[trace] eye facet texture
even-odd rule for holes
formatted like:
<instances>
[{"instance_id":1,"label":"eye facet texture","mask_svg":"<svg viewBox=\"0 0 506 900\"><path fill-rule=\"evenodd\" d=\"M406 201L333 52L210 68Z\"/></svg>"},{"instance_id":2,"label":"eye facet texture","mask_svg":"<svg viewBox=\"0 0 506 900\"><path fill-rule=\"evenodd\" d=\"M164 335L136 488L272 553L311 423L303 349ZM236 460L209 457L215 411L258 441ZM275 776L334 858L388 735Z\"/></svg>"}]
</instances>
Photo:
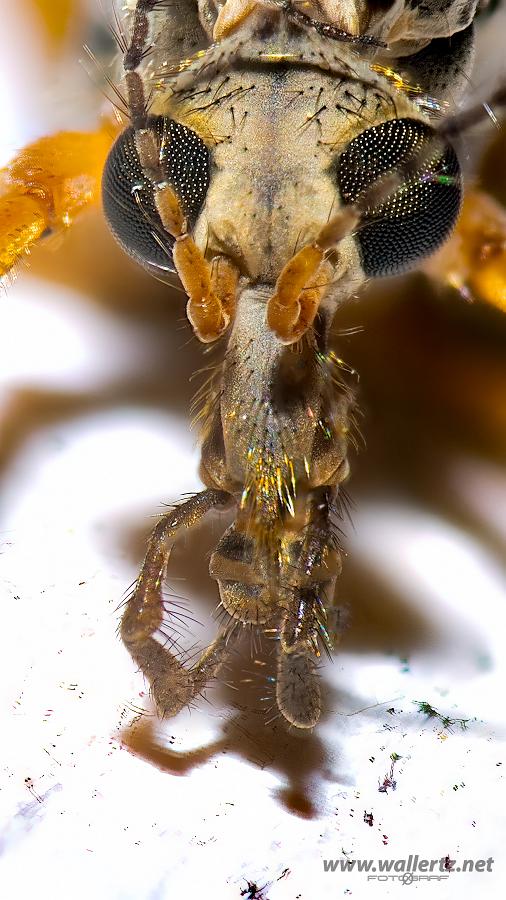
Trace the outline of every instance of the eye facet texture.
<instances>
[{"instance_id":1,"label":"eye facet texture","mask_svg":"<svg viewBox=\"0 0 506 900\"><path fill-rule=\"evenodd\" d=\"M398 274L415 266L419 260L436 250L451 232L460 208L462 194L460 168L456 155L452 147L436 137L434 129L418 120L405 118L387 121L366 130L352 140L339 159L337 167L337 181L344 204L355 203L362 193L382 176L395 170L420 153L420 165L387 200L375 208L368 210L356 234L365 274L374 277Z\"/></svg>"},{"instance_id":2,"label":"eye facet texture","mask_svg":"<svg viewBox=\"0 0 506 900\"><path fill-rule=\"evenodd\" d=\"M142 170L135 145L135 130L128 127L119 137L112 148L106 162L102 182L103 207L110 228L123 249L140 264L156 273L173 272L172 251L174 239L164 230L155 205L153 186ZM179 199L190 229L194 225L206 196L209 183L209 151L199 136L188 128L167 118L161 116L150 118L148 125L155 131L160 149L160 160L165 179L175 192Z\"/></svg>"}]
</instances>

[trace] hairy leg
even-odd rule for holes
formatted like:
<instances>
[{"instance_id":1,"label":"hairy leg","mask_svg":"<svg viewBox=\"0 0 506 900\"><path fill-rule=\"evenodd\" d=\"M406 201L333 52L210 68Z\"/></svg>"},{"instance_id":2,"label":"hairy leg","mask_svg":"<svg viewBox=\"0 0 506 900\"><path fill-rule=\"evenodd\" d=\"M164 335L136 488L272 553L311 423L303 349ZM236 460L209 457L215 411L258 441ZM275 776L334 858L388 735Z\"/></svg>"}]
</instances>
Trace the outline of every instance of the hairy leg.
<instances>
[{"instance_id":1,"label":"hairy leg","mask_svg":"<svg viewBox=\"0 0 506 900\"><path fill-rule=\"evenodd\" d=\"M321 713L321 692L317 670L318 650L318 601L314 589L296 591L283 619L280 631L280 640L277 671L276 698L279 709L288 722L300 728L312 728L317 724Z\"/></svg>"},{"instance_id":2,"label":"hairy leg","mask_svg":"<svg viewBox=\"0 0 506 900\"><path fill-rule=\"evenodd\" d=\"M128 602L121 623L121 637L130 654L150 683L152 694L160 716L174 716L197 695L217 672L227 655L227 634L222 630L215 641L205 650L196 664L187 669L178 658L154 636L164 621L163 583L171 550L176 533L182 528L190 528L212 509L226 504L230 498L228 494L215 490L207 490L195 496L160 519L152 534L144 562L134 591Z\"/></svg>"}]
</instances>

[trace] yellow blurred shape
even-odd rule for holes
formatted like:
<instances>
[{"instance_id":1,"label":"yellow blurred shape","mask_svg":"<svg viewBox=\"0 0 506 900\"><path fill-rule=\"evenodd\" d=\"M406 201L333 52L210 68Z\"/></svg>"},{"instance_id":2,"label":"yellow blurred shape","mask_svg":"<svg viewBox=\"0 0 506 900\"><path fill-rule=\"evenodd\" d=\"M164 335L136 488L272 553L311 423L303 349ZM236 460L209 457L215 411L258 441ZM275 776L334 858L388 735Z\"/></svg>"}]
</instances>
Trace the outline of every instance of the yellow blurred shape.
<instances>
[{"instance_id":1,"label":"yellow blurred shape","mask_svg":"<svg viewBox=\"0 0 506 900\"><path fill-rule=\"evenodd\" d=\"M467 194L460 217L452 237L442 249L425 264L424 268L427 273L501 310L506 312L506 212L502 206L486 193L478 190L471 190Z\"/></svg>"},{"instance_id":2,"label":"yellow blurred shape","mask_svg":"<svg viewBox=\"0 0 506 900\"><path fill-rule=\"evenodd\" d=\"M108 121L97 132L63 132L38 140L21 151L15 159L0 172L0 277L9 271L23 253L28 252L33 243L47 231L57 231L67 227L83 209L99 201L101 176L106 158L114 137L114 126Z\"/></svg>"}]
</instances>

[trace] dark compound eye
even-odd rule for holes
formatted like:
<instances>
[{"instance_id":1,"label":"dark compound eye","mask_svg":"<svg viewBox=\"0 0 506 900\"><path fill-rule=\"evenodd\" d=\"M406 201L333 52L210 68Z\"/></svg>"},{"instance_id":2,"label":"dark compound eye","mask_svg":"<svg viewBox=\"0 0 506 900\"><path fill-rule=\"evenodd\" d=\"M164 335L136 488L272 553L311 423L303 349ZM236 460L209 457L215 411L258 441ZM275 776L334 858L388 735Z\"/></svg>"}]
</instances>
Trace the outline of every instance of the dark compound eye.
<instances>
[{"instance_id":1,"label":"dark compound eye","mask_svg":"<svg viewBox=\"0 0 506 900\"><path fill-rule=\"evenodd\" d=\"M409 176L389 199L376 208L368 210L356 236L365 274L374 277L398 274L411 268L422 258L436 250L451 232L459 211L461 202L461 180L459 163L452 147L436 137L433 128L421 122L408 118L391 120L366 130L351 142L339 159L337 167L337 180L344 204L355 203L362 193L382 176L396 169L420 152L420 168Z\"/></svg>"},{"instance_id":2,"label":"dark compound eye","mask_svg":"<svg viewBox=\"0 0 506 900\"><path fill-rule=\"evenodd\" d=\"M111 230L123 249L139 263L160 276L165 272L173 272L172 251L174 240L163 228L155 205L153 187L141 168L135 144L135 133L133 128L128 128L122 133L113 146L106 162L102 180L102 192L104 211ZM160 148L160 158L165 178L178 196L190 228L194 225L206 196L209 183L209 151L199 136L185 126L164 117L150 117L148 126L155 131Z\"/></svg>"}]
</instances>

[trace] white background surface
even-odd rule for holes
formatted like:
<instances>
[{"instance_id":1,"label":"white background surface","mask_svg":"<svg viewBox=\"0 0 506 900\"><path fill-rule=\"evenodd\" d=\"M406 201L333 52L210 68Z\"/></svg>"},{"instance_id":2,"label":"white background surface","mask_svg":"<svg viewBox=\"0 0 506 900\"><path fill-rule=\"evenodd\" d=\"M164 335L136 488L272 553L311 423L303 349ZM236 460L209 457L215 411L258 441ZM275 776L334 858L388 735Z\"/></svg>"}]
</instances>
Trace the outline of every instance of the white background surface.
<instances>
[{"instance_id":1,"label":"white background surface","mask_svg":"<svg viewBox=\"0 0 506 900\"><path fill-rule=\"evenodd\" d=\"M345 543L354 567L383 589L351 612L351 624L333 664L325 666L327 717L312 737L289 736L267 713L233 708L233 689L164 724L153 716L143 681L116 637L118 603L137 572L145 537L161 504L198 488L197 453L188 425L188 376L200 357L181 320L182 305L167 314L151 282L127 267L92 218L47 263L34 261L0 302L0 366L2 465L0 472L1 657L0 830L0 896L9 900L34 896L136 900L163 898L239 898L250 880L262 888L262 900L406 896L406 890L435 899L498 895L506 877L504 854L504 787L505 581L499 552L427 508L382 495L363 496ZM415 853L428 858L494 858L493 874L453 874L447 881L410 884L368 882L365 874L323 874L323 857L401 859ZM18 61L30 38L13 23L9 41L2 30L0 89L3 158L44 127L25 114L33 68ZM447 473L470 513L505 547L505 470L462 454ZM192 626L187 645L212 633L216 588L205 576L205 555L224 527L216 522L176 552L169 585L187 598L204 627ZM417 713L416 700L425 700L449 717L469 719L468 726L448 728ZM235 669L236 704L248 703L240 683L254 666L248 655ZM36 53L32 57L42 97L55 74ZM392 752L402 757L395 765L396 790L377 791L390 768ZM60 105L53 119L44 111L48 129L62 125ZM62 274L55 282L45 277L50 266Z\"/></svg>"}]
</instances>

